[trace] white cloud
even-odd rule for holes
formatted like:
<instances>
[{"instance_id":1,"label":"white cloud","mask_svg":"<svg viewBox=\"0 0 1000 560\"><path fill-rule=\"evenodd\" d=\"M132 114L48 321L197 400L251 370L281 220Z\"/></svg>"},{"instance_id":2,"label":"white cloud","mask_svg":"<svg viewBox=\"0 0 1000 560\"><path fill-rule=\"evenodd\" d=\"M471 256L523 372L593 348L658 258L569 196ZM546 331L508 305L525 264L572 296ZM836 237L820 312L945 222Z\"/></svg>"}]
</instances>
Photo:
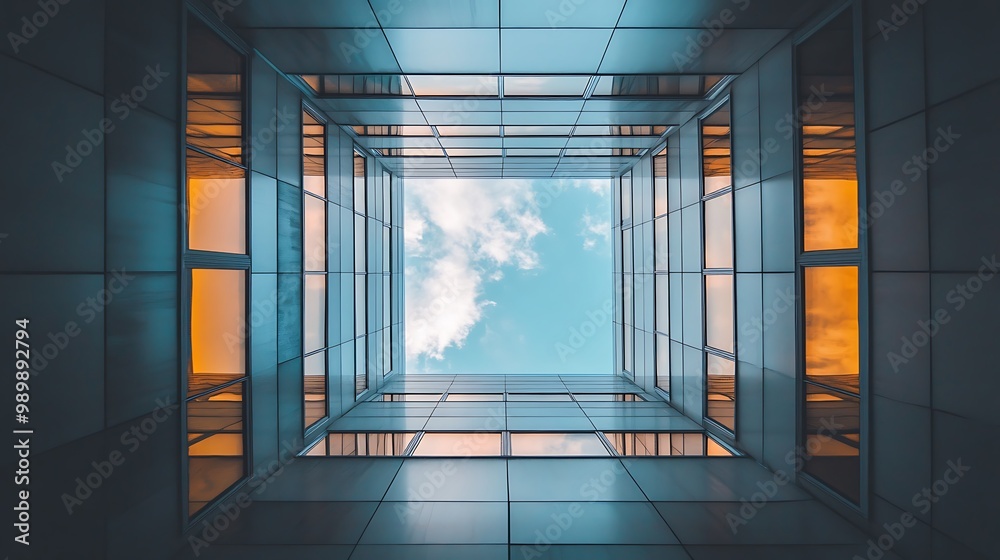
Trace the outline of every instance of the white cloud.
<instances>
[{"instance_id":1,"label":"white cloud","mask_svg":"<svg viewBox=\"0 0 1000 560\"><path fill-rule=\"evenodd\" d=\"M461 347L477 323L482 320L487 308L496 304L484 298L484 283L503 279L503 267L512 266L523 271L540 267L538 255L532 245L534 238L549 231L542 219L532 184L527 181L484 182L435 179L408 181L406 185L405 249L408 257L419 257L407 265L406 288L406 358L420 361L441 360L449 347Z\"/></svg>"},{"instance_id":2,"label":"white cloud","mask_svg":"<svg viewBox=\"0 0 1000 560\"><path fill-rule=\"evenodd\" d=\"M596 217L587 210L582 218L582 229L579 235L584 238L583 247L586 250L592 250L596 248L599 241L610 242L611 228L610 218L601 219Z\"/></svg>"}]
</instances>

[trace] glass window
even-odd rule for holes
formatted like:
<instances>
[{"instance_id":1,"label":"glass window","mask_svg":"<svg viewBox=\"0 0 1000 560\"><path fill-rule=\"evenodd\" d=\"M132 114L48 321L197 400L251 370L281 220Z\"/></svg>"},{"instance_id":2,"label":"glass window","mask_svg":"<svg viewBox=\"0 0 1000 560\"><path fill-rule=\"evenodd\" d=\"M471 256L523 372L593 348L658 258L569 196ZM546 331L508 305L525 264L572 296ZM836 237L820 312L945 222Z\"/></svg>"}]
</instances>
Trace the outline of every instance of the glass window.
<instances>
[{"instance_id":1,"label":"glass window","mask_svg":"<svg viewBox=\"0 0 1000 560\"><path fill-rule=\"evenodd\" d=\"M358 273L363 273L367 271L366 267L368 254L366 241L367 231L367 221L365 217L355 213L354 218L355 225L354 228L354 256L355 258L354 271Z\"/></svg>"},{"instance_id":2,"label":"glass window","mask_svg":"<svg viewBox=\"0 0 1000 560\"><path fill-rule=\"evenodd\" d=\"M327 279L325 274L307 274L304 281L303 320L303 344L305 353L309 353L325 347L326 341L326 327Z\"/></svg>"},{"instance_id":3,"label":"glass window","mask_svg":"<svg viewBox=\"0 0 1000 560\"><path fill-rule=\"evenodd\" d=\"M410 75L406 77L416 97L431 96L476 96L497 97L499 93L499 80L497 76L473 75Z\"/></svg>"},{"instance_id":4,"label":"glass window","mask_svg":"<svg viewBox=\"0 0 1000 560\"><path fill-rule=\"evenodd\" d=\"M730 113L729 102L726 103L702 121L702 140L704 195L708 195L726 188L732 186L731 159L731 142Z\"/></svg>"},{"instance_id":5,"label":"glass window","mask_svg":"<svg viewBox=\"0 0 1000 560\"><path fill-rule=\"evenodd\" d=\"M473 433L424 433L412 455L417 456L432 456L457 457L480 456L500 456L502 451L502 433L477 432Z\"/></svg>"},{"instance_id":6,"label":"glass window","mask_svg":"<svg viewBox=\"0 0 1000 560\"><path fill-rule=\"evenodd\" d=\"M634 250L632 236L633 232L632 228L622 230L622 258L623 270L626 275L633 273L633 254Z\"/></svg>"},{"instance_id":7,"label":"glass window","mask_svg":"<svg viewBox=\"0 0 1000 560\"><path fill-rule=\"evenodd\" d=\"M631 226L632 220L632 186L631 173L622 176L620 180L620 196L622 215L622 227Z\"/></svg>"},{"instance_id":8,"label":"glass window","mask_svg":"<svg viewBox=\"0 0 1000 560\"><path fill-rule=\"evenodd\" d=\"M733 432L735 428L735 362L731 359L707 353L706 371L707 375L706 398L706 416Z\"/></svg>"},{"instance_id":9,"label":"glass window","mask_svg":"<svg viewBox=\"0 0 1000 560\"><path fill-rule=\"evenodd\" d=\"M668 213L668 186L667 163L667 150L664 146L653 158L654 198L654 216L662 216Z\"/></svg>"},{"instance_id":10,"label":"glass window","mask_svg":"<svg viewBox=\"0 0 1000 560\"><path fill-rule=\"evenodd\" d=\"M675 432L671 433L611 432L604 432L604 435L614 448L617 455L624 456L732 456L731 452L717 443L714 439L702 433L685 433Z\"/></svg>"},{"instance_id":11,"label":"glass window","mask_svg":"<svg viewBox=\"0 0 1000 560\"><path fill-rule=\"evenodd\" d=\"M247 254L247 215L246 173L244 169L204 155L194 150L188 150L186 161L188 248L193 250L240 254Z\"/></svg>"},{"instance_id":12,"label":"glass window","mask_svg":"<svg viewBox=\"0 0 1000 560\"><path fill-rule=\"evenodd\" d=\"M190 16L187 27L186 142L213 156L239 164L243 163L244 132L243 127L244 103L244 57L198 19Z\"/></svg>"},{"instance_id":13,"label":"glass window","mask_svg":"<svg viewBox=\"0 0 1000 560\"><path fill-rule=\"evenodd\" d=\"M576 400L582 402L645 402L645 399L639 395L632 393L574 393L573 395Z\"/></svg>"},{"instance_id":14,"label":"glass window","mask_svg":"<svg viewBox=\"0 0 1000 560\"><path fill-rule=\"evenodd\" d=\"M732 354L734 350L735 329L734 324L734 297L733 274L711 274L705 276L706 342L707 346Z\"/></svg>"},{"instance_id":15,"label":"glass window","mask_svg":"<svg viewBox=\"0 0 1000 560\"><path fill-rule=\"evenodd\" d=\"M305 190L321 197L326 197L326 157L325 140L326 128L324 124L307 111L303 111L303 186Z\"/></svg>"},{"instance_id":16,"label":"glass window","mask_svg":"<svg viewBox=\"0 0 1000 560\"><path fill-rule=\"evenodd\" d=\"M303 257L305 270L309 272L327 270L327 203L323 200L307 194L304 198L304 244Z\"/></svg>"},{"instance_id":17,"label":"glass window","mask_svg":"<svg viewBox=\"0 0 1000 560\"><path fill-rule=\"evenodd\" d=\"M504 97L530 96L559 96L582 97L590 81L590 76L505 76L504 81Z\"/></svg>"},{"instance_id":18,"label":"glass window","mask_svg":"<svg viewBox=\"0 0 1000 560\"><path fill-rule=\"evenodd\" d=\"M668 393L670 390L670 342L669 337L658 332L655 337L656 369L656 387Z\"/></svg>"},{"instance_id":19,"label":"glass window","mask_svg":"<svg viewBox=\"0 0 1000 560\"><path fill-rule=\"evenodd\" d=\"M658 217L654 222L654 232L655 237L654 242L655 257L654 259L655 271L660 272L667 272L669 269L669 241L668 237L669 225L667 216Z\"/></svg>"},{"instance_id":20,"label":"glass window","mask_svg":"<svg viewBox=\"0 0 1000 560\"><path fill-rule=\"evenodd\" d=\"M316 93L322 96L334 96L338 95L355 96L365 95L386 96L410 96L411 92L407 84L401 75L389 75L361 74L359 75L304 75L300 76Z\"/></svg>"},{"instance_id":21,"label":"glass window","mask_svg":"<svg viewBox=\"0 0 1000 560\"><path fill-rule=\"evenodd\" d=\"M500 136L500 126L481 126L469 125L447 126L440 125L436 127L440 136L449 137L477 136L496 137Z\"/></svg>"},{"instance_id":22,"label":"glass window","mask_svg":"<svg viewBox=\"0 0 1000 560\"><path fill-rule=\"evenodd\" d=\"M391 275L383 275L382 280L382 300L381 304L383 313L382 318L384 327L390 326L392 322L391 319Z\"/></svg>"},{"instance_id":23,"label":"glass window","mask_svg":"<svg viewBox=\"0 0 1000 560\"><path fill-rule=\"evenodd\" d=\"M728 193L706 200L704 204L705 227L705 269L733 269L733 229L732 194Z\"/></svg>"},{"instance_id":24,"label":"glass window","mask_svg":"<svg viewBox=\"0 0 1000 560\"><path fill-rule=\"evenodd\" d=\"M507 400L511 402L548 402L571 401L571 397L567 394L563 393L543 394L508 393Z\"/></svg>"},{"instance_id":25,"label":"glass window","mask_svg":"<svg viewBox=\"0 0 1000 560\"><path fill-rule=\"evenodd\" d=\"M804 251L858 249L859 191L856 152L854 65L852 32L849 10L845 12L798 47L798 63L797 84L800 105L802 178L803 246ZM819 99L817 92L822 92L826 92Z\"/></svg>"},{"instance_id":26,"label":"glass window","mask_svg":"<svg viewBox=\"0 0 1000 560\"><path fill-rule=\"evenodd\" d=\"M606 456L610 453L596 433L510 433L511 455L518 456Z\"/></svg>"},{"instance_id":27,"label":"glass window","mask_svg":"<svg viewBox=\"0 0 1000 560\"><path fill-rule=\"evenodd\" d=\"M316 444L306 455L346 456L399 456L403 455L416 434L412 432L405 433L330 433L327 437Z\"/></svg>"},{"instance_id":28,"label":"glass window","mask_svg":"<svg viewBox=\"0 0 1000 560\"><path fill-rule=\"evenodd\" d=\"M368 365L367 354L367 336L360 336L355 341L355 385L356 397L359 396L367 390L369 386L367 372Z\"/></svg>"},{"instance_id":29,"label":"glass window","mask_svg":"<svg viewBox=\"0 0 1000 560\"><path fill-rule=\"evenodd\" d=\"M659 274L655 276L655 300L656 304L655 323L655 330L664 334L669 334L669 276L665 274Z\"/></svg>"},{"instance_id":30,"label":"glass window","mask_svg":"<svg viewBox=\"0 0 1000 560\"><path fill-rule=\"evenodd\" d=\"M327 351L321 351L305 357L304 362L304 405L305 427L308 428L328 416L327 407Z\"/></svg>"},{"instance_id":31,"label":"glass window","mask_svg":"<svg viewBox=\"0 0 1000 560\"><path fill-rule=\"evenodd\" d=\"M528 125L504 125L504 136L537 136L541 137L548 136L562 137L569 136L573 129L573 126L543 125L532 126Z\"/></svg>"},{"instance_id":32,"label":"glass window","mask_svg":"<svg viewBox=\"0 0 1000 560\"><path fill-rule=\"evenodd\" d=\"M193 516L228 489L247 475L244 425L246 414L246 405L244 398L245 382L233 384L214 392L189 400L186 404L188 489L189 515Z\"/></svg>"},{"instance_id":33,"label":"glass window","mask_svg":"<svg viewBox=\"0 0 1000 560\"><path fill-rule=\"evenodd\" d=\"M352 127L353 131L359 136L390 136L395 137L399 136L422 137L433 137L434 133L430 126L420 125L402 125L400 126L356 126Z\"/></svg>"},{"instance_id":34,"label":"glass window","mask_svg":"<svg viewBox=\"0 0 1000 560\"><path fill-rule=\"evenodd\" d=\"M366 214L367 183L366 158L357 151L354 151L354 183L353 187L354 201L354 211L362 215Z\"/></svg>"},{"instance_id":35,"label":"glass window","mask_svg":"<svg viewBox=\"0 0 1000 560\"><path fill-rule=\"evenodd\" d=\"M858 394L860 390L859 377L860 369L858 267L854 266L837 267L808 267L804 269L805 279L805 331L806 379Z\"/></svg>"},{"instance_id":36,"label":"glass window","mask_svg":"<svg viewBox=\"0 0 1000 560\"><path fill-rule=\"evenodd\" d=\"M595 96L638 96L661 97L703 97L725 77L721 75L645 75L611 76L600 76L600 78L593 94Z\"/></svg>"},{"instance_id":37,"label":"glass window","mask_svg":"<svg viewBox=\"0 0 1000 560\"><path fill-rule=\"evenodd\" d=\"M626 126L608 125L579 125L574 128L573 136L659 136L663 134L667 131L667 126L661 126L631 125Z\"/></svg>"},{"instance_id":38,"label":"glass window","mask_svg":"<svg viewBox=\"0 0 1000 560\"><path fill-rule=\"evenodd\" d=\"M862 494L861 451L863 447L859 419L861 407L860 369L867 360L861 355L859 315L863 260L858 241L858 221L861 208L858 178L855 121L854 47L853 10L846 9L796 47L796 86L799 96L799 139L801 143L801 211L802 250L799 260L803 290L804 383L804 446L809 454L804 471L857 505Z\"/></svg>"},{"instance_id":39,"label":"glass window","mask_svg":"<svg viewBox=\"0 0 1000 560\"><path fill-rule=\"evenodd\" d=\"M355 275L355 337L367 334L367 296L366 275Z\"/></svg>"},{"instance_id":40,"label":"glass window","mask_svg":"<svg viewBox=\"0 0 1000 560\"><path fill-rule=\"evenodd\" d=\"M860 398L806 382L804 435L806 455L803 459L805 472L816 477L855 503L860 503Z\"/></svg>"},{"instance_id":41,"label":"glass window","mask_svg":"<svg viewBox=\"0 0 1000 560\"><path fill-rule=\"evenodd\" d=\"M434 402L439 401L441 397L441 393L431 394L418 394L414 393L404 394L399 394L387 393L382 395L380 400L384 402Z\"/></svg>"},{"instance_id":42,"label":"glass window","mask_svg":"<svg viewBox=\"0 0 1000 560\"><path fill-rule=\"evenodd\" d=\"M188 384L188 396L192 396L240 378L246 376L246 272L242 270L192 269L191 275L190 343L191 349Z\"/></svg>"},{"instance_id":43,"label":"glass window","mask_svg":"<svg viewBox=\"0 0 1000 560\"><path fill-rule=\"evenodd\" d=\"M504 401L503 394L480 394L458 393L449 393L445 400L451 402L489 402Z\"/></svg>"}]
</instances>

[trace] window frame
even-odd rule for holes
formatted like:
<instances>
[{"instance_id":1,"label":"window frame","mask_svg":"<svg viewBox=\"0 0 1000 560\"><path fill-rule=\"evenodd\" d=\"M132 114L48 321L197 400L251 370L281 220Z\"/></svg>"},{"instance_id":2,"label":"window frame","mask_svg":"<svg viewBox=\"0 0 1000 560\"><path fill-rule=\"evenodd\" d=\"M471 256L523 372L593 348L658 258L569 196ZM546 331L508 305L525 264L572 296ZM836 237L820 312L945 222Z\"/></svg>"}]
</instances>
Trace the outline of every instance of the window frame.
<instances>
[{"instance_id":1,"label":"window frame","mask_svg":"<svg viewBox=\"0 0 1000 560\"><path fill-rule=\"evenodd\" d=\"M319 110L303 98L300 109L301 113L307 114L323 127L324 141L324 197L305 189L305 158L304 131L306 124L303 118L299 137L300 169L303 182L301 190L303 205L301 246L305 252L307 246L306 241L305 213L306 201L311 197L323 203L323 219L324 271L310 271L306 269L306 258L303 254L301 275L302 311L301 323L303 327L302 342L302 369L301 376L303 381L302 410L303 432L307 439L322 430L324 423L330 420L331 413L329 353L331 349L329 337L330 331L330 322L329 309L331 298L331 263L329 242L330 228L330 204L335 202L329 199L331 195L329 176L330 151L329 146L330 122ZM324 294L322 310L323 330L321 348L307 352L305 338L305 309L307 280L308 276L324 276ZM305 399L305 359L318 354L324 354L325 406L325 415L311 424L308 424Z\"/></svg>"},{"instance_id":2,"label":"window frame","mask_svg":"<svg viewBox=\"0 0 1000 560\"><path fill-rule=\"evenodd\" d=\"M699 209L701 221L701 271L700 278L702 325L702 342L701 357L703 390L702 395L702 416L708 431L728 442L736 441L739 427L739 366L736 339L738 327L738 314L736 302L735 247L735 180L732 162L733 158L732 141L734 136L731 97L731 93L727 92L718 99L698 116L699 183L700 187ZM704 155L704 122L728 105L729 111L729 135L730 181L727 187L705 194ZM709 276L728 276L732 278L732 333L733 353L723 350L708 345L708 306L706 281ZM726 196L730 197L730 234L731 268L707 268L706 258L707 240L706 203ZM709 355L732 362L733 366L733 424L732 429L709 415L709 375L708 371Z\"/></svg>"},{"instance_id":3,"label":"window frame","mask_svg":"<svg viewBox=\"0 0 1000 560\"><path fill-rule=\"evenodd\" d=\"M183 86L178 104L181 116L177 140L180 147L178 166L184 185L179 191L180 202L178 247L180 296L179 347L179 386L181 467L180 471L181 495L180 519L182 527L191 527L208 517L215 507L232 496L251 479L253 450L252 354L253 334L251 329L247 329L245 335L244 376L189 396L188 391L188 368L192 355L191 341L192 291L194 269L239 270L244 272L244 324L248 324L249 312L252 308L251 262L253 250L251 241L252 221L252 151L247 149L252 86L250 67L251 48L239 38L218 24L199 7L186 3L182 8L180 74L186 78L188 74L189 36L189 22L194 20L203 25L228 47L241 56L241 145L242 159L239 163L221 158L187 142L187 89ZM191 515L189 497L190 487L188 425L188 402L239 383L243 384L242 404L243 452L243 473L240 479L219 493L195 514ZM189 249L188 177L187 154L188 150L243 170L245 174L245 254L224 253Z\"/></svg>"},{"instance_id":4,"label":"window frame","mask_svg":"<svg viewBox=\"0 0 1000 560\"><path fill-rule=\"evenodd\" d=\"M806 433L806 394L809 386L832 391L859 399L859 502L855 503L816 476L807 472L804 467L796 471L800 478L808 484L822 490L823 495L854 511L867 514L870 508L869 496L871 476L870 456L872 443L869 433L871 413L870 384L870 252L868 230L860 220L858 224L858 247L854 249L821 250L806 252L804 246L803 182L804 178L803 145L801 122L795 122L793 129L793 160L795 227L795 291L801 296L797 302L795 315L796 369L796 435L797 449L805 450ZM826 266L858 266L859 393L855 394L806 379L805 332L805 268ZM800 55L799 48L842 14L850 12L854 95L855 161L858 191L857 196L858 211L868 208L867 139L863 131L867 130L864 65L857 62L864 59L863 6L856 2L849 1L831 11L807 30L792 39L792 104L797 116L801 101L798 89ZM797 459L808 460L801 450Z\"/></svg>"}]
</instances>

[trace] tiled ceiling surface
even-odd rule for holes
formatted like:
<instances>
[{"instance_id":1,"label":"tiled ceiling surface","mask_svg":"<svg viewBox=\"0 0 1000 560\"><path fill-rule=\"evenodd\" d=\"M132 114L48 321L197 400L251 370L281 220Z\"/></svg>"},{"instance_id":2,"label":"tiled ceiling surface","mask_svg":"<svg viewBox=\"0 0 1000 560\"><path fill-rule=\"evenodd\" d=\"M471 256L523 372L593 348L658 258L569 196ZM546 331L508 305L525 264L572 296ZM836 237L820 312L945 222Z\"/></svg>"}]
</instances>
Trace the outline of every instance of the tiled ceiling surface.
<instances>
[{"instance_id":1,"label":"tiled ceiling surface","mask_svg":"<svg viewBox=\"0 0 1000 560\"><path fill-rule=\"evenodd\" d=\"M223 15L225 21L287 74L304 76L315 85L325 76L335 80L395 81L400 88L390 94L365 87L321 93L317 104L333 121L357 135L358 143L382 158L388 168L405 176L462 177L613 177L630 168L645 151L656 146L673 125L682 124L704 108L722 87L642 91L627 87L630 77L708 79L708 84L724 87L728 77L740 74L829 0L317 0L245 0ZM429 77L475 76L494 83L471 92L446 87L420 88L417 81ZM551 77L566 76L565 84L585 89L549 95L522 77ZM641 126L639 135L628 129L608 128L608 135L578 134L576 126ZM371 130L358 127L389 127L402 125L422 127L421 135L403 135L394 129ZM488 126L492 131L465 129L461 127Z\"/></svg>"}]
</instances>

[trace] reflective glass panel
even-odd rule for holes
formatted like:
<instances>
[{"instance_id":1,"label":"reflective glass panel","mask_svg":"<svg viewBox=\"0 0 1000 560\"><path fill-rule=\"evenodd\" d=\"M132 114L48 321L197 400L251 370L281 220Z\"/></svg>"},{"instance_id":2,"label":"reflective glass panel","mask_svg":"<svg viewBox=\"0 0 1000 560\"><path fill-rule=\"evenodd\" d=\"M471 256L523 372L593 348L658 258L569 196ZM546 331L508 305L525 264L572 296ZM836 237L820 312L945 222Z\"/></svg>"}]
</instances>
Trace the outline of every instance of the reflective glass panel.
<instances>
[{"instance_id":1,"label":"reflective glass panel","mask_svg":"<svg viewBox=\"0 0 1000 560\"><path fill-rule=\"evenodd\" d=\"M802 177L803 249L808 251L858 248L859 195L856 154L854 60L850 11L849 9L797 47L797 84L800 104Z\"/></svg>"},{"instance_id":2,"label":"reflective glass panel","mask_svg":"<svg viewBox=\"0 0 1000 560\"><path fill-rule=\"evenodd\" d=\"M805 331L806 379L855 393L859 392L860 349L859 320L858 267L853 266L837 267L808 267L804 269L805 279Z\"/></svg>"},{"instance_id":3,"label":"reflective glass panel","mask_svg":"<svg viewBox=\"0 0 1000 560\"><path fill-rule=\"evenodd\" d=\"M855 503L860 502L860 400L855 397L806 383L805 422L804 431L806 437L804 471L816 477Z\"/></svg>"},{"instance_id":4,"label":"reflective glass panel","mask_svg":"<svg viewBox=\"0 0 1000 560\"><path fill-rule=\"evenodd\" d=\"M730 430L735 430L735 361L708 353L707 357L706 370L707 385L706 392L706 416Z\"/></svg>"},{"instance_id":5,"label":"reflective glass panel","mask_svg":"<svg viewBox=\"0 0 1000 560\"><path fill-rule=\"evenodd\" d=\"M474 394L470 393L449 393L445 400L451 402L487 402L504 401L503 394L486 394L478 393Z\"/></svg>"},{"instance_id":6,"label":"reflective glass panel","mask_svg":"<svg viewBox=\"0 0 1000 560\"><path fill-rule=\"evenodd\" d=\"M308 195L304 195L304 231L303 236L304 240L303 257L305 270L309 272L327 270L327 204L324 200Z\"/></svg>"},{"instance_id":7,"label":"reflective glass panel","mask_svg":"<svg viewBox=\"0 0 1000 560\"><path fill-rule=\"evenodd\" d=\"M424 433L414 451L412 456L433 456L456 457L481 456L501 456L501 433L471 432L469 433Z\"/></svg>"},{"instance_id":8,"label":"reflective glass panel","mask_svg":"<svg viewBox=\"0 0 1000 560\"><path fill-rule=\"evenodd\" d=\"M511 451L512 456L608 456L609 452L596 433L515 433L510 433Z\"/></svg>"},{"instance_id":9,"label":"reflective glass panel","mask_svg":"<svg viewBox=\"0 0 1000 560\"><path fill-rule=\"evenodd\" d=\"M590 81L590 76L506 76L504 80L504 97L531 96L563 96L582 97Z\"/></svg>"},{"instance_id":10,"label":"reflective glass panel","mask_svg":"<svg viewBox=\"0 0 1000 560\"><path fill-rule=\"evenodd\" d=\"M725 352L734 353L735 328L733 278L732 274L713 274L705 276L705 303L706 315L705 319L706 345Z\"/></svg>"},{"instance_id":11,"label":"reflective glass panel","mask_svg":"<svg viewBox=\"0 0 1000 560\"><path fill-rule=\"evenodd\" d=\"M412 432L401 433L377 432L375 433L330 433L325 439L320 441L315 447L323 450L322 454L330 456L402 456L416 434Z\"/></svg>"},{"instance_id":12,"label":"reflective glass panel","mask_svg":"<svg viewBox=\"0 0 1000 560\"><path fill-rule=\"evenodd\" d=\"M241 254L247 254L246 185L246 173L243 169L204 155L193 150L188 150L186 161L188 247L193 250Z\"/></svg>"},{"instance_id":13,"label":"reflective glass panel","mask_svg":"<svg viewBox=\"0 0 1000 560\"><path fill-rule=\"evenodd\" d=\"M670 341L668 336L658 333L655 335L656 371L656 387L664 391L669 393L670 389Z\"/></svg>"},{"instance_id":14,"label":"reflective glass panel","mask_svg":"<svg viewBox=\"0 0 1000 560\"><path fill-rule=\"evenodd\" d=\"M304 405L305 423L306 429L327 416L327 354L325 350L311 355L304 358Z\"/></svg>"},{"instance_id":15,"label":"reflective glass panel","mask_svg":"<svg viewBox=\"0 0 1000 560\"><path fill-rule=\"evenodd\" d=\"M306 354L325 347L326 341L326 310L327 296L326 292L327 278L325 274L307 274L304 278L303 323L303 349Z\"/></svg>"},{"instance_id":16,"label":"reflective glass panel","mask_svg":"<svg viewBox=\"0 0 1000 560\"><path fill-rule=\"evenodd\" d=\"M188 372L188 397L234 380L246 375L246 272L241 270L193 269L191 275L190 342L191 357Z\"/></svg>"},{"instance_id":17,"label":"reflective glass panel","mask_svg":"<svg viewBox=\"0 0 1000 560\"><path fill-rule=\"evenodd\" d=\"M705 269L733 269L733 229L732 194L728 193L705 201L704 205L705 233Z\"/></svg>"},{"instance_id":18,"label":"reflective glass panel","mask_svg":"<svg viewBox=\"0 0 1000 560\"><path fill-rule=\"evenodd\" d=\"M568 394L561 393L543 394L542 393L536 394L512 393L507 394L507 400L513 402L530 402L534 401L539 402L549 402L570 401L572 400Z\"/></svg>"},{"instance_id":19,"label":"reflective glass panel","mask_svg":"<svg viewBox=\"0 0 1000 560\"><path fill-rule=\"evenodd\" d=\"M732 182L731 163L731 139L729 102L727 102L709 116L702 121L702 141L703 173L704 187L703 194L707 195L731 186Z\"/></svg>"},{"instance_id":20,"label":"reflective glass panel","mask_svg":"<svg viewBox=\"0 0 1000 560\"><path fill-rule=\"evenodd\" d=\"M307 111L303 111L303 186L306 191L311 192L321 197L326 196L326 155L325 140L326 126Z\"/></svg>"},{"instance_id":21,"label":"reflective glass panel","mask_svg":"<svg viewBox=\"0 0 1000 560\"><path fill-rule=\"evenodd\" d=\"M188 483L189 515L194 515L234 484L246 476L244 421L246 409L243 397L245 383L236 383L218 391L188 401L186 405L187 429Z\"/></svg>"},{"instance_id":22,"label":"reflective glass panel","mask_svg":"<svg viewBox=\"0 0 1000 560\"><path fill-rule=\"evenodd\" d=\"M186 139L187 143L215 156L238 163L243 163L243 121L244 57L196 17L189 17L187 32L187 66Z\"/></svg>"},{"instance_id":23,"label":"reflective glass panel","mask_svg":"<svg viewBox=\"0 0 1000 560\"><path fill-rule=\"evenodd\" d=\"M415 96L419 97L426 96L480 96L497 97L499 93L499 80L497 76L471 75L409 75L407 78Z\"/></svg>"},{"instance_id":24,"label":"reflective glass panel","mask_svg":"<svg viewBox=\"0 0 1000 560\"><path fill-rule=\"evenodd\" d=\"M654 216L660 216L665 215L668 211L668 186L667 163L667 150L663 147L653 158L654 196Z\"/></svg>"}]
</instances>

